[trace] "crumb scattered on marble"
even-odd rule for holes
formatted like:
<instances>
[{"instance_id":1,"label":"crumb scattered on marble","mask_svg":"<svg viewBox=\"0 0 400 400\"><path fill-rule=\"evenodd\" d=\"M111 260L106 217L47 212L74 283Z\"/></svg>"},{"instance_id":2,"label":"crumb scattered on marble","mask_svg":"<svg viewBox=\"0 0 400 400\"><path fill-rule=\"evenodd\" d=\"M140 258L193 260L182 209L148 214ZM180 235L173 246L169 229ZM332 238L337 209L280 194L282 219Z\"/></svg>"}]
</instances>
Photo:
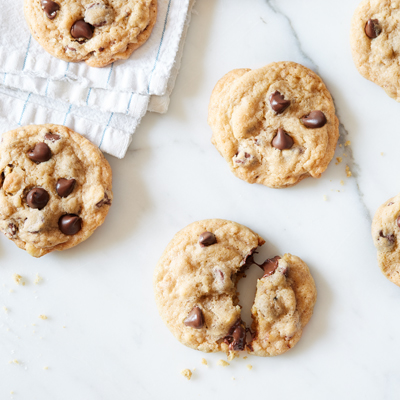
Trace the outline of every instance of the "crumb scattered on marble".
<instances>
[{"instance_id":1,"label":"crumb scattered on marble","mask_svg":"<svg viewBox=\"0 0 400 400\"><path fill-rule=\"evenodd\" d=\"M235 377L232 377L232 380L235 380Z\"/></svg>"},{"instance_id":2,"label":"crumb scattered on marble","mask_svg":"<svg viewBox=\"0 0 400 400\"><path fill-rule=\"evenodd\" d=\"M323 195L323 200L325 201L329 200L328 199L326 195Z\"/></svg>"},{"instance_id":3,"label":"crumb scattered on marble","mask_svg":"<svg viewBox=\"0 0 400 400\"><path fill-rule=\"evenodd\" d=\"M337 165L342 162L342 157L336 157L337 162L334 164Z\"/></svg>"},{"instance_id":4,"label":"crumb scattered on marble","mask_svg":"<svg viewBox=\"0 0 400 400\"><path fill-rule=\"evenodd\" d=\"M246 366L248 370L252 370L252 368L253 368L251 364L247 364Z\"/></svg>"},{"instance_id":5,"label":"crumb scattered on marble","mask_svg":"<svg viewBox=\"0 0 400 400\"><path fill-rule=\"evenodd\" d=\"M249 356L244 356L243 359L247 359L248 357Z\"/></svg>"},{"instance_id":6,"label":"crumb scattered on marble","mask_svg":"<svg viewBox=\"0 0 400 400\"><path fill-rule=\"evenodd\" d=\"M15 359L10 361L9 360L9 364L15 364L19 365L21 363L17 360Z\"/></svg>"},{"instance_id":7,"label":"crumb scattered on marble","mask_svg":"<svg viewBox=\"0 0 400 400\"><path fill-rule=\"evenodd\" d=\"M16 274L13 274L13 278L16 284L20 285L21 283L24 287L25 283L22 279L22 276L18 274L14 273Z\"/></svg>"},{"instance_id":8,"label":"crumb scattered on marble","mask_svg":"<svg viewBox=\"0 0 400 400\"><path fill-rule=\"evenodd\" d=\"M44 279L38 275L40 274L36 274L36 276L34 282L36 284L38 284Z\"/></svg>"},{"instance_id":9,"label":"crumb scattered on marble","mask_svg":"<svg viewBox=\"0 0 400 400\"><path fill-rule=\"evenodd\" d=\"M385 154L382 152L379 154L382 156Z\"/></svg>"},{"instance_id":10,"label":"crumb scattered on marble","mask_svg":"<svg viewBox=\"0 0 400 400\"><path fill-rule=\"evenodd\" d=\"M9 292L12 293L15 291L12 289L10 289Z\"/></svg>"},{"instance_id":11,"label":"crumb scattered on marble","mask_svg":"<svg viewBox=\"0 0 400 400\"><path fill-rule=\"evenodd\" d=\"M340 182L341 185L344 185L344 181L342 179Z\"/></svg>"},{"instance_id":12,"label":"crumb scattered on marble","mask_svg":"<svg viewBox=\"0 0 400 400\"><path fill-rule=\"evenodd\" d=\"M64 324L63 328L65 329L66 327Z\"/></svg>"},{"instance_id":13,"label":"crumb scattered on marble","mask_svg":"<svg viewBox=\"0 0 400 400\"><path fill-rule=\"evenodd\" d=\"M349 140L345 142L345 147L346 147L351 145L351 141Z\"/></svg>"},{"instance_id":14,"label":"crumb scattered on marble","mask_svg":"<svg viewBox=\"0 0 400 400\"><path fill-rule=\"evenodd\" d=\"M207 366L208 364L206 359L204 358L202 358L201 361L202 364Z\"/></svg>"},{"instance_id":15,"label":"crumb scattered on marble","mask_svg":"<svg viewBox=\"0 0 400 400\"><path fill-rule=\"evenodd\" d=\"M3 305L3 309L5 313L8 313L8 308L4 306Z\"/></svg>"},{"instance_id":16,"label":"crumb scattered on marble","mask_svg":"<svg viewBox=\"0 0 400 400\"><path fill-rule=\"evenodd\" d=\"M42 369L47 370L50 368L47 366L46 366Z\"/></svg>"},{"instance_id":17,"label":"crumb scattered on marble","mask_svg":"<svg viewBox=\"0 0 400 400\"><path fill-rule=\"evenodd\" d=\"M352 174L348 165L346 165L346 173L347 177L351 177L352 175Z\"/></svg>"},{"instance_id":18,"label":"crumb scattered on marble","mask_svg":"<svg viewBox=\"0 0 400 400\"><path fill-rule=\"evenodd\" d=\"M181 375L183 375L185 377L189 380L191 379L192 375L192 373L190 369L185 369L181 371Z\"/></svg>"},{"instance_id":19,"label":"crumb scattered on marble","mask_svg":"<svg viewBox=\"0 0 400 400\"><path fill-rule=\"evenodd\" d=\"M221 359L217 362L217 366L218 365L225 367L230 365L227 361Z\"/></svg>"},{"instance_id":20,"label":"crumb scattered on marble","mask_svg":"<svg viewBox=\"0 0 400 400\"><path fill-rule=\"evenodd\" d=\"M344 155L342 156L347 157L347 154L345 153L342 154Z\"/></svg>"},{"instance_id":21,"label":"crumb scattered on marble","mask_svg":"<svg viewBox=\"0 0 400 400\"><path fill-rule=\"evenodd\" d=\"M43 320L47 320L49 318L45 315L39 315L39 318Z\"/></svg>"}]
</instances>

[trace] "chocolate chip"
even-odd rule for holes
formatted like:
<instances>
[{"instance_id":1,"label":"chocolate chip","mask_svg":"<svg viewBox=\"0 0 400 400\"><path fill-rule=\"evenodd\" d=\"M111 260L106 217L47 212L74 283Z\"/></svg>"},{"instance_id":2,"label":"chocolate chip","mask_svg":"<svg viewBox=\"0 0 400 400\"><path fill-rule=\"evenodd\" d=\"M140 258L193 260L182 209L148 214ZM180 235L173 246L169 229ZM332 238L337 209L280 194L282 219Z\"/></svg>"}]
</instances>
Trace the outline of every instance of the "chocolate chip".
<instances>
[{"instance_id":1,"label":"chocolate chip","mask_svg":"<svg viewBox=\"0 0 400 400\"><path fill-rule=\"evenodd\" d=\"M269 276L273 274L278 267L280 256L275 256L274 258L268 259L263 263L260 265L259 266L264 270L264 274L263 277Z\"/></svg>"},{"instance_id":2,"label":"chocolate chip","mask_svg":"<svg viewBox=\"0 0 400 400\"><path fill-rule=\"evenodd\" d=\"M365 27L365 32L368 37L372 39L378 37L382 30L381 25L380 27L379 20L377 19L369 19L366 24Z\"/></svg>"},{"instance_id":3,"label":"chocolate chip","mask_svg":"<svg viewBox=\"0 0 400 400\"><path fill-rule=\"evenodd\" d=\"M15 236L17 232L18 228L17 227L14 223L9 223L7 227L6 232L5 231L6 236L10 237L10 238Z\"/></svg>"},{"instance_id":4,"label":"chocolate chip","mask_svg":"<svg viewBox=\"0 0 400 400\"><path fill-rule=\"evenodd\" d=\"M82 19L77 21L72 25L70 33L72 37L83 40L87 39L87 40L91 39L93 35L94 27L91 25L87 23Z\"/></svg>"},{"instance_id":5,"label":"chocolate chip","mask_svg":"<svg viewBox=\"0 0 400 400\"><path fill-rule=\"evenodd\" d=\"M396 221L397 224L400 229L400 216L399 216Z\"/></svg>"},{"instance_id":6,"label":"chocolate chip","mask_svg":"<svg viewBox=\"0 0 400 400\"><path fill-rule=\"evenodd\" d=\"M280 92L276 91L270 96L270 103L271 107L277 114L281 114L282 113L288 108L290 104L290 100L285 100L283 95Z\"/></svg>"},{"instance_id":7,"label":"chocolate chip","mask_svg":"<svg viewBox=\"0 0 400 400\"><path fill-rule=\"evenodd\" d=\"M61 216L58 222L59 228L61 232L67 235L73 235L77 233L81 230L82 224L82 219L79 217L75 215L71 214L68 214Z\"/></svg>"},{"instance_id":8,"label":"chocolate chip","mask_svg":"<svg viewBox=\"0 0 400 400\"><path fill-rule=\"evenodd\" d=\"M322 127L327 123L327 120L325 116L321 111L317 110L311 112L307 115L301 118L301 121L307 128L314 129Z\"/></svg>"},{"instance_id":9,"label":"chocolate chip","mask_svg":"<svg viewBox=\"0 0 400 400\"><path fill-rule=\"evenodd\" d=\"M224 337L224 342L228 344L229 344L229 350L244 350L244 349L246 345L246 330L243 321L239 320L230 328L228 335Z\"/></svg>"},{"instance_id":10,"label":"chocolate chip","mask_svg":"<svg viewBox=\"0 0 400 400\"><path fill-rule=\"evenodd\" d=\"M41 5L47 17L52 20L53 19L56 17L57 13L57 12L60 8L60 6L58 4L51 0L41 0Z\"/></svg>"},{"instance_id":11,"label":"chocolate chip","mask_svg":"<svg viewBox=\"0 0 400 400\"><path fill-rule=\"evenodd\" d=\"M382 230L379 232L379 236L383 238L386 238L388 240L390 244L393 244L395 240L394 234L383 235L383 231Z\"/></svg>"},{"instance_id":12,"label":"chocolate chip","mask_svg":"<svg viewBox=\"0 0 400 400\"><path fill-rule=\"evenodd\" d=\"M37 163L45 162L49 160L50 159L52 155L51 151L49 147L46 143L37 143L33 149L29 152L28 153L28 157L33 161Z\"/></svg>"},{"instance_id":13,"label":"chocolate chip","mask_svg":"<svg viewBox=\"0 0 400 400\"><path fill-rule=\"evenodd\" d=\"M283 129L279 128L277 132L277 134L272 141L271 144L274 148L281 150L289 149L293 146L294 142L293 140Z\"/></svg>"},{"instance_id":14,"label":"chocolate chip","mask_svg":"<svg viewBox=\"0 0 400 400\"><path fill-rule=\"evenodd\" d=\"M32 208L41 210L42 209L46 206L49 200L49 195L47 191L45 189L37 187L38 188L34 188L29 191L26 197L26 201L29 207Z\"/></svg>"},{"instance_id":15,"label":"chocolate chip","mask_svg":"<svg viewBox=\"0 0 400 400\"><path fill-rule=\"evenodd\" d=\"M104 193L104 197L101 201L96 204L97 207L100 207L104 205L111 205L111 201L108 196L107 193Z\"/></svg>"},{"instance_id":16,"label":"chocolate chip","mask_svg":"<svg viewBox=\"0 0 400 400\"><path fill-rule=\"evenodd\" d=\"M60 139L61 138L60 135L56 134L48 133L44 136L44 139L49 141L54 142Z\"/></svg>"},{"instance_id":17,"label":"chocolate chip","mask_svg":"<svg viewBox=\"0 0 400 400\"><path fill-rule=\"evenodd\" d=\"M103 52L105 48L103 47L101 47L97 50L99 50L99 52Z\"/></svg>"},{"instance_id":18,"label":"chocolate chip","mask_svg":"<svg viewBox=\"0 0 400 400\"><path fill-rule=\"evenodd\" d=\"M389 206L390 206L394 204L393 202L390 202L386 205Z\"/></svg>"},{"instance_id":19,"label":"chocolate chip","mask_svg":"<svg viewBox=\"0 0 400 400\"><path fill-rule=\"evenodd\" d=\"M61 197L65 198L69 196L73 190L75 185L76 180L74 179L69 179L61 178L57 181L56 188L57 194Z\"/></svg>"},{"instance_id":20,"label":"chocolate chip","mask_svg":"<svg viewBox=\"0 0 400 400\"><path fill-rule=\"evenodd\" d=\"M210 232L203 232L199 237L199 243L201 247L209 246L216 243L217 242L216 238L214 234Z\"/></svg>"},{"instance_id":21,"label":"chocolate chip","mask_svg":"<svg viewBox=\"0 0 400 400\"><path fill-rule=\"evenodd\" d=\"M201 309L197 306L195 306L189 313L187 317L184 321L184 324L189 327L191 327L195 329L201 329L204 325L204 317Z\"/></svg>"}]
</instances>

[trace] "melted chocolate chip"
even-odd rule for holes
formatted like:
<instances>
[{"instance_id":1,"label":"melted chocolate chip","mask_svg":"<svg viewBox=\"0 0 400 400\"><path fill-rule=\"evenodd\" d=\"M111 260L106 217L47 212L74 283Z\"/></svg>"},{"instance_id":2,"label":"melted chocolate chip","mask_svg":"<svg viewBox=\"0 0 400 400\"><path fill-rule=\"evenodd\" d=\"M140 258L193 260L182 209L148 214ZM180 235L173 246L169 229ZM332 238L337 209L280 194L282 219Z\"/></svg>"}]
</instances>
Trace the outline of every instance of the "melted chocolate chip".
<instances>
[{"instance_id":1,"label":"melted chocolate chip","mask_svg":"<svg viewBox=\"0 0 400 400\"><path fill-rule=\"evenodd\" d=\"M314 129L322 127L327 123L327 120L325 116L321 111L317 110L311 112L307 115L301 118L301 121L307 128Z\"/></svg>"},{"instance_id":2,"label":"melted chocolate chip","mask_svg":"<svg viewBox=\"0 0 400 400\"><path fill-rule=\"evenodd\" d=\"M381 25L380 27L379 20L377 19L369 19L366 24L365 27L365 32L368 37L372 39L373 39L379 36L382 30Z\"/></svg>"},{"instance_id":3,"label":"melted chocolate chip","mask_svg":"<svg viewBox=\"0 0 400 400\"><path fill-rule=\"evenodd\" d=\"M65 198L69 196L72 192L74 188L76 180L74 179L69 179L61 178L57 181L56 188L57 194L61 197Z\"/></svg>"},{"instance_id":4,"label":"melted chocolate chip","mask_svg":"<svg viewBox=\"0 0 400 400\"><path fill-rule=\"evenodd\" d=\"M52 155L51 151L49 147L46 143L37 143L33 149L29 152L28 153L28 157L33 161L37 163L45 162L49 160L50 159Z\"/></svg>"},{"instance_id":5,"label":"melted chocolate chip","mask_svg":"<svg viewBox=\"0 0 400 400\"><path fill-rule=\"evenodd\" d=\"M277 114L281 114L282 113L288 108L290 104L290 100L285 100L283 95L280 92L276 91L270 96L270 103L271 107Z\"/></svg>"},{"instance_id":6,"label":"melted chocolate chip","mask_svg":"<svg viewBox=\"0 0 400 400\"><path fill-rule=\"evenodd\" d=\"M238 320L230 329L228 335L224 337L224 342L228 344L229 344L229 350L244 350L244 349L246 345L246 331L245 326L242 320Z\"/></svg>"},{"instance_id":7,"label":"melted chocolate chip","mask_svg":"<svg viewBox=\"0 0 400 400\"><path fill-rule=\"evenodd\" d=\"M94 27L91 25L87 23L82 19L77 21L72 25L70 33L72 37L78 39L82 40L82 41L91 39L93 35Z\"/></svg>"},{"instance_id":8,"label":"melted chocolate chip","mask_svg":"<svg viewBox=\"0 0 400 400\"><path fill-rule=\"evenodd\" d=\"M57 13L57 12L60 8L60 6L58 4L51 0L41 0L41 5L47 17L52 20L53 19L56 17Z\"/></svg>"},{"instance_id":9,"label":"melted chocolate chip","mask_svg":"<svg viewBox=\"0 0 400 400\"><path fill-rule=\"evenodd\" d=\"M214 234L210 232L203 232L199 237L199 243L201 247L204 247L209 246L216 243L217 242L216 238Z\"/></svg>"},{"instance_id":10,"label":"melted chocolate chip","mask_svg":"<svg viewBox=\"0 0 400 400\"><path fill-rule=\"evenodd\" d=\"M16 234L18 229L16 225L13 223L9 223L7 228L6 235L10 237L14 237Z\"/></svg>"},{"instance_id":11,"label":"melted chocolate chip","mask_svg":"<svg viewBox=\"0 0 400 400\"><path fill-rule=\"evenodd\" d=\"M56 134L48 133L44 136L44 139L49 141L54 142L60 139L61 138L60 135Z\"/></svg>"},{"instance_id":12,"label":"melted chocolate chip","mask_svg":"<svg viewBox=\"0 0 400 400\"><path fill-rule=\"evenodd\" d=\"M37 187L38 188L34 188L29 191L26 197L26 201L29 207L32 208L41 210L42 209L46 206L50 198L48 193L45 189Z\"/></svg>"},{"instance_id":13,"label":"melted chocolate chip","mask_svg":"<svg viewBox=\"0 0 400 400\"><path fill-rule=\"evenodd\" d=\"M61 232L67 235L74 235L80 231L82 226L82 219L79 217L75 215L71 214L67 214L60 217L60 218L58 222L59 228Z\"/></svg>"},{"instance_id":14,"label":"melted chocolate chip","mask_svg":"<svg viewBox=\"0 0 400 400\"><path fill-rule=\"evenodd\" d=\"M264 274L263 277L269 276L273 274L278 267L280 256L275 256L274 258L268 259L263 263L260 265L258 266L264 270Z\"/></svg>"},{"instance_id":15,"label":"melted chocolate chip","mask_svg":"<svg viewBox=\"0 0 400 400\"><path fill-rule=\"evenodd\" d=\"M104 205L111 205L111 201L108 197L107 193L104 193L104 197L101 201L96 204L97 207L100 207Z\"/></svg>"},{"instance_id":16,"label":"melted chocolate chip","mask_svg":"<svg viewBox=\"0 0 400 400\"><path fill-rule=\"evenodd\" d=\"M394 234L383 235L383 231L382 230L379 232L379 236L383 238L385 238L390 242L388 243L393 244L395 240L395 238Z\"/></svg>"},{"instance_id":17,"label":"melted chocolate chip","mask_svg":"<svg viewBox=\"0 0 400 400\"><path fill-rule=\"evenodd\" d=\"M184 324L189 327L191 327L195 329L201 329L204 325L204 317L201 309L197 306L195 306L189 313L187 317L184 321Z\"/></svg>"},{"instance_id":18,"label":"melted chocolate chip","mask_svg":"<svg viewBox=\"0 0 400 400\"><path fill-rule=\"evenodd\" d=\"M293 140L283 129L279 128L277 132L277 134L272 141L271 144L274 148L281 150L289 149L293 146L294 142Z\"/></svg>"}]
</instances>

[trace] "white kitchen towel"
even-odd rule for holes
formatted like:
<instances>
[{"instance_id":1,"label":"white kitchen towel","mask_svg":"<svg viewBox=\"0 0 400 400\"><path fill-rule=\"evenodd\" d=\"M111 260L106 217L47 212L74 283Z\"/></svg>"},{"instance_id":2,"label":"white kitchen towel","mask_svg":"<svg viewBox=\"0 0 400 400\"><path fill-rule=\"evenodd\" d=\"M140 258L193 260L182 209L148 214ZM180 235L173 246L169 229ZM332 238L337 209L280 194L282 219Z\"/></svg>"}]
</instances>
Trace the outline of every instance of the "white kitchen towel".
<instances>
[{"instance_id":1,"label":"white kitchen towel","mask_svg":"<svg viewBox=\"0 0 400 400\"><path fill-rule=\"evenodd\" d=\"M99 69L91 68L82 63L74 64L61 61L50 56L31 38L22 15L22 0L18 0L20 7L12 7L9 2L2 4L2 11L0 15L0 77L0 120L2 124L2 131L30 123L62 123L81 133L100 146L102 150L120 158L124 156L134 131L148 108L152 111L165 112L168 107L169 99L179 68L186 33L190 20L190 12L195 0L158 0L158 11L157 22L149 40L126 61L119 61L107 68ZM60 68L64 68L64 74L59 75Z\"/></svg>"}]
</instances>

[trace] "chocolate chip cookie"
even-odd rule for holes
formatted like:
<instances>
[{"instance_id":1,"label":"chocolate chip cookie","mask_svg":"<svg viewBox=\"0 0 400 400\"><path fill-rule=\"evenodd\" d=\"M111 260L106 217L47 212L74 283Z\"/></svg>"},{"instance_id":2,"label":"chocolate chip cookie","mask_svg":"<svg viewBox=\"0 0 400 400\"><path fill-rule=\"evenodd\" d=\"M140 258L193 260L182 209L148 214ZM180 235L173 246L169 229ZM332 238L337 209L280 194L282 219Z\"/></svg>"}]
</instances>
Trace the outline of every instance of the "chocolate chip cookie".
<instances>
[{"instance_id":1,"label":"chocolate chip cookie","mask_svg":"<svg viewBox=\"0 0 400 400\"><path fill-rule=\"evenodd\" d=\"M400 45L400 0L365 0L360 3L353 16L351 28L351 44L353 59L356 66L361 75L380 86L385 90L388 95L398 101L400 101L400 59L399 55Z\"/></svg>"},{"instance_id":2,"label":"chocolate chip cookie","mask_svg":"<svg viewBox=\"0 0 400 400\"><path fill-rule=\"evenodd\" d=\"M33 36L46 51L57 58L71 62L85 61L91 67L103 67L119 59L126 59L148 39L156 21L157 9L157 0L128 0L123 2L115 0L25 0L24 7L25 17Z\"/></svg>"},{"instance_id":3,"label":"chocolate chip cookie","mask_svg":"<svg viewBox=\"0 0 400 400\"><path fill-rule=\"evenodd\" d=\"M29 125L3 134L0 146L0 230L20 247L35 257L40 257L54 250L64 250L72 247L85 240L103 223L112 202L112 175L110 166L98 148L79 134L63 126L47 124L49 125Z\"/></svg>"},{"instance_id":4,"label":"chocolate chip cookie","mask_svg":"<svg viewBox=\"0 0 400 400\"><path fill-rule=\"evenodd\" d=\"M255 263L253 256L257 248L265 243L261 237L246 227L231 221L212 219L193 223L177 233L167 247L157 265L154 276L154 288L157 305L162 318L175 337L186 346L206 352L226 352L233 356L242 349L259 356L271 356L281 354L295 345L301 336L302 330L311 317L316 298L315 284L306 264L297 257L286 254L282 257L276 257L259 265L264 271L263 277L258 281L256 296L252 310L253 324L250 330L241 319L241 309L236 288L246 269Z\"/></svg>"},{"instance_id":5,"label":"chocolate chip cookie","mask_svg":"<svg viewBox=\"0 0 400 400\"><path fill-rule=\"evenodd\" d=\"M213 91L210 102L208 122L213 131L212 142L228 163L232 172L241 179L251 183L258 183L274 188L282 188L292 186L308 176L318 178L324 172L333 156L339 135L339 124L331 96L321 79L313 72L304 66L291 62L276 62L256 70L242 69L231 71L218 82Z\"/></svg>"},{"instance_id":6,"label":"chocolate chip cookie","mask_svg":"<svg viewBox=\"0 0 400 400\"><path fill-rule=\"evenodd\" d=\"M400 247L399 243L400 239L400 193L398 195L390 199L380 206L376 212L372 224L372 235L375 247L377 248L378 252L377 256L379 265L384 275L390 280L397 285L400 286Z\"/></svg>"}]
</instances>

